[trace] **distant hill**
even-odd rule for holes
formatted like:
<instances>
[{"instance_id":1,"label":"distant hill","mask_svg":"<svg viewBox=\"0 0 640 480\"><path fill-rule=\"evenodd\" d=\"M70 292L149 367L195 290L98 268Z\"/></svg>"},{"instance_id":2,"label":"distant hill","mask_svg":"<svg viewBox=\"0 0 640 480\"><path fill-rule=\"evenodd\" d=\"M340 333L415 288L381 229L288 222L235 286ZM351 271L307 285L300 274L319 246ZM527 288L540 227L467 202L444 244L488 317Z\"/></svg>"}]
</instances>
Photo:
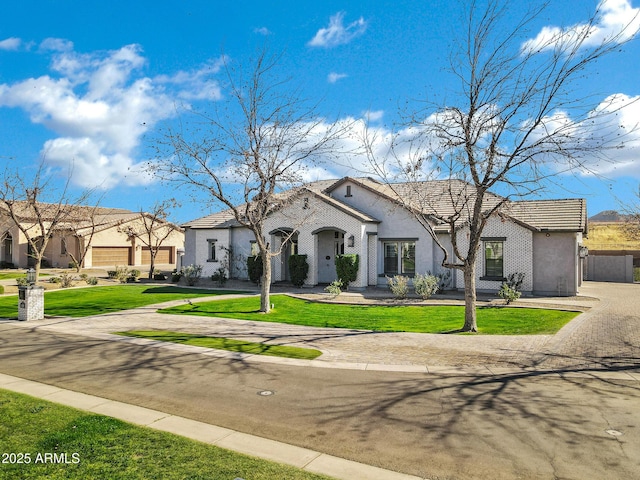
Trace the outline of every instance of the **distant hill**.
<instances>
[{"instance_id":1,"label":"distant hill","mask_svg":"<svg viewBox=\"0 0 640 480\"><path fill-rule=\"evenodd\" d=\"M622 222L626 221L627 217L626 215L622 214L617 211L613 210L607 210L599 213L593 216L589 217L589 222L609 222L613 223L618 222Z\"/></svg>"}]
</instances>

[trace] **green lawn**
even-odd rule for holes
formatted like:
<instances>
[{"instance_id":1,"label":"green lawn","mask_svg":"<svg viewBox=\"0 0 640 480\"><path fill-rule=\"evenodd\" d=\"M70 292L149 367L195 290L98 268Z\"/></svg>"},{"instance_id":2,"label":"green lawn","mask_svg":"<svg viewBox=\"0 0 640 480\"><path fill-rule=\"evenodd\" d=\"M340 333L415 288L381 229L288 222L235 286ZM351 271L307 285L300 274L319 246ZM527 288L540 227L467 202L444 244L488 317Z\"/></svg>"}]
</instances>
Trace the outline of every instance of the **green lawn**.
<instances>
[{"instance_id":1,"label":"green lawn","mask_svg":"<svg viewBox=\"0 0 640 480\"><path fill-rule=\"evenodd\" d=\"M133 425L108 417L84 412L21 394L0 390L0 441L1 449L0 478L56 480L95 479L230 479L239 478L255 480L319 480L328 478L291 467L243 455L171 434ZM60 461L66 460L67 463L54 463L52 453ZM28 463L16 463L18 459Z\"/></svg>"},{"instance_id":2,"label":"green lawn","mask_svg":"<svg viewBox=\"0 0 640 480\"><path fill-rule=\"evenodd\" d=\"M21 278L26 278L26 272L22 271L23 272L17 271L13 271L9 272L0 272L0 280L14 279ZM49 276L51 275L45 273L41 273L40 276Z\"/></svg>"},{"instance_id":3,"label":"green lawn","mask_svg":"<svg viewBox=\"0 0 640 480\"><path fill-rule=\"evenodd\" d=\"M115 332L120 335L182 344L243 353L299 359L306 359L311 360L316 358L323 353L314 349L287 346L273 345L243 341L221 337L214 337L202 335L179 332L163 331L124 331L126 332Z\"/></svg>"},{"instance_id":4,"label":"green lawn","mask_svg":"<svg viewBox=\"0 0 640 480\"><path fill-rule=\"evenodd\" d=\"M253 297L206 302L169 308L160 310L162 313L210 316L321 327L347 328L391 332L389 331L428 333L440 333L451 332L461 328L464 322L464 306L384 306L331 304L312 302L281 295L271 296L275 307L268 315L259 313L259 297ZM478 308L477 319L480 333L499 335L552 334L580 313L545 309L492 307L494 308Z\"/></svg>"},{"instance_id":5,"label":"green lawn","mask_svg":"<svg viewBox=\"0 0 640 480\"><path fill-rule=\"evenodd\" d=\"M181 299L185 299L239 292L220 290L201 290L170 286L156 286L145 284L126 284L110 286L51 291L45 293L45 315L80 317L124 310L152 304ZM18 314L18 305L17 296L0 297L0 318L15 318Z\"/></svg>"}]
</instances>

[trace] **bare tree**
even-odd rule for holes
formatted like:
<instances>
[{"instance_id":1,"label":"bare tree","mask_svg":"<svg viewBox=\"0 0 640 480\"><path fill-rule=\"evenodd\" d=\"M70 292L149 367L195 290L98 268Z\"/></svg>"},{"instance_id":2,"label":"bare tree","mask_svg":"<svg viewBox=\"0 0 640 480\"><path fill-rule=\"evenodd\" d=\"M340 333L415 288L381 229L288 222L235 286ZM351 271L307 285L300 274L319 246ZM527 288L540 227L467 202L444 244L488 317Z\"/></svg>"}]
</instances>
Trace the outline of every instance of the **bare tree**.
<instances>
[{"instance_id":1,"label":"bare tree","mask_svg":"<svg viewBox=\"0 0 640 480\"><path fill-rule=\"evenodd\" d=\"M376 172L387 179L399 202L411 210L437 243L444 254L443 266L463 271L465 294L465 319L462 331L477 331L476 314L476 268L483 230L489 218L503 211L513 198L521 198L537 192L560 173L576 169L587 169L591 165L586 160L595 156L608 162L607 150L622 147L630 126L626 129L615 119L627 98L613 96L598 105L594 97L576 95L573 90L579 80L591 74L595 63L604 56L617 51L636 34L630 27L599 38L597 26L601 20L603 3L586 23L569 29L556 31L527 42L521 41L533 21L541 16L544 6L530 9L518 22L509 10L507 1L491 0L482 3L471 0L466 6L464 17L464 35L452 49L449 69L458 85L456 97L444 103L430 103L427 109L413 113L392 141L384 159L375 151L379 143L371 129L365 133L366 151ZM447 227L453 255L448 252L435 231ZM423 181L436 178L447 182L430 191L425 190ZM504 197L495 194L509 192Z\"/></svg>"},{"instance_id":2,"label":"bare tree","mask_svg":"<svg viewBox=\"0 0 640 480\"><path fill-rule=\"evenodd\" d=\"M74 209L73 213L66 221L64 226L60 226L60 233L66 251L75 266L76 272L80 272L86 257L91 248L94 236L97 230L104 221L105 217L105 212L110 212L110 209L105 210L97 205ZM69 238L74 238L74 245L70 244Z\"/></svg>"},{"instance_id":3,"label":"bare tree","mask_svg":"<svg viewBox=\"0 0 640 480\"><path fill-rule=\"evenodd\" d=\"M634 241L640 241L640 184L634 198L622 204L622 210L624 214L624 221L623 230L627 238Z\"/></svg>"},{"instance_id":4,"label":"bare tree","mask_svg":"<svg viewBox=\"0 0 640 480\"><path fill-rule=\"evenodd\" d=\"M67 178L62 188L57 190L52 184L52 177L45 177L44 163L41 163L34 176L30 181L18 171L5 170L3 177L0 183L0 207L12 222L17 227L27 240L29 255L35 260L36 279L38 278L47 245L53 236L60 231L60 227L74 218L80 205L84 204L90 197L91 191L85 191L72 199L69 191L70 174ZM48 202L44 200L53 200Z\"/></svg>"},{"instance_id":5,"label":"bare tree","mask_svg":"<svg viewBox=\"0 0 640 480\"><path fill-rule=\"evenodd\" d=\"M171 210L176 208L179 205L175 199L169 199L160 202L156 202L150 212L140 211L140 218L137 224L129 223L126 227L122 226L119 230L127 234L128 238L135 238L149 249L150 257L150 265L148 275L149 280L153 278L157 254L164 243L173 233L181 231L180 227L168 221Z\"/></svg>"},{"instance_id":6,"label":"bare tree","mask_svg":"<svg viewBox=\"0 0 640 480\"><path fill-rule=\"evenodd\" d=\"M191 187L200 194L207 193L210 199L229 208L238 223L248 228L254 235L263 264L260 311L267 313L270 309L271 259L278 255L293 233L285 232L280 246L271 245L264 231L265 219L292 200L294 195L286 195L281 192L303 185L305 169L334 152L334 142L346 129L347 125L338 123L329 125L315 113L315 106L310 106L294 91L287 88L289 82L276 75L280 56L272 56L263 48L246 73L240 69L234 70L227 59L224 64L229 87L229 101L212 116L201 114L195 116L197 123L183 126L180 130L170 130L161 143L162 155L170 160L155 166L155 173L169 180Z\"/></svg>"}]
</instances>

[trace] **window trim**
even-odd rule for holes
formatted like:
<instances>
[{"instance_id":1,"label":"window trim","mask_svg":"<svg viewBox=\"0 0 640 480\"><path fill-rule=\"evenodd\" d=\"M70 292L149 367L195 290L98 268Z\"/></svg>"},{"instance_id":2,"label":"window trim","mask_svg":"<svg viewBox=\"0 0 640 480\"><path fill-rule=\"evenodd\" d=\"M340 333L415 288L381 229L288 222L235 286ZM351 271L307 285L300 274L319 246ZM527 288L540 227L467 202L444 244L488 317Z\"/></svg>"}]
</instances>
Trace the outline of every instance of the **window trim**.
<instances>
[{"instance_id":1,"label":"window trim","mask_svg":"<svg viewBox=\"0 0 640 480\"><path fill-rule=\"evenodd\" d=\"M383 260L381 277L393 275L400 275L412 278L416 275L416 261L417 239L413 238L400 238L398 239L381 239ZM386 249L387 245L395 245L396 255L396 272L387 271L387 258L393 258L386 256ZM412 257L404 257L403 253L405 250L405 245L409 244L413 244L413 263L414 265L413 272L408 273L405 269L405 259L409 259Z\"/></svg>"},{"instance_id":2,"label":"window trim","mask_svg":"<svg viewBox=\"0 0 640 480\"><path fill-rule=\"evenodd\" d=\"M493 281L504 281L505 244L506 240L506 237L484 237L480 239L483 243L483 274L480 278L480 280ZM495 269L496 270L495 266L488 270L487 260L499 260L497 259L487 259L487 243L493 243L500 244L500 257L501 263L500 265L501 275L495 275ZM490 272L491 274L486 273L490 270L494 270Z\"/></svg>"},{"instance_id":3,"label":"window trim","mask_svg":"<svg viewBox=\"0 0 640 480\"><path fill-rule=\"evenodd\" d=\"M218 240L216 239L207 239L208 250L207 255L207 262L218 262L217 256L216 253L216 249Z\"/></svg>"}]
</instances>

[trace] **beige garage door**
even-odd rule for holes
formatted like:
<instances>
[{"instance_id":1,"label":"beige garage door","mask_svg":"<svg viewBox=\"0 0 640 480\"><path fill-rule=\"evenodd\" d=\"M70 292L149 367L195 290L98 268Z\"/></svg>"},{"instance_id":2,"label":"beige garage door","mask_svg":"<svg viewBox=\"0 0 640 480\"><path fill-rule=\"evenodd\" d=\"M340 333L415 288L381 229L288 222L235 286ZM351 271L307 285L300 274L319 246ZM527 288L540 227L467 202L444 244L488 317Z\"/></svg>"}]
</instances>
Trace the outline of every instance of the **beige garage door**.
<instances>
[{"instance_id":1,"label":"beige garage door","mask_svg":"<svg viewBox=\"0 0 640 480\"><path fill-rule=\"evenodd\" d=\"M131 253L131 247L92 247L92 266L111 266L130 265Z\"/></svg>"},{"instance_id":2,"label":"beige garage door","mask_svg":"<svg viewBox=\"0 0 640 480\"><path fill-rule=\"evenodd\" d=\"M168 264L172 263L171 258L171 247L159 247L155 260L155 264ZM143 247L142 252L142 256L141 260L143 265L149 265L151 262L151 252L149 247Z\"/></svg>"}]
</instances>

